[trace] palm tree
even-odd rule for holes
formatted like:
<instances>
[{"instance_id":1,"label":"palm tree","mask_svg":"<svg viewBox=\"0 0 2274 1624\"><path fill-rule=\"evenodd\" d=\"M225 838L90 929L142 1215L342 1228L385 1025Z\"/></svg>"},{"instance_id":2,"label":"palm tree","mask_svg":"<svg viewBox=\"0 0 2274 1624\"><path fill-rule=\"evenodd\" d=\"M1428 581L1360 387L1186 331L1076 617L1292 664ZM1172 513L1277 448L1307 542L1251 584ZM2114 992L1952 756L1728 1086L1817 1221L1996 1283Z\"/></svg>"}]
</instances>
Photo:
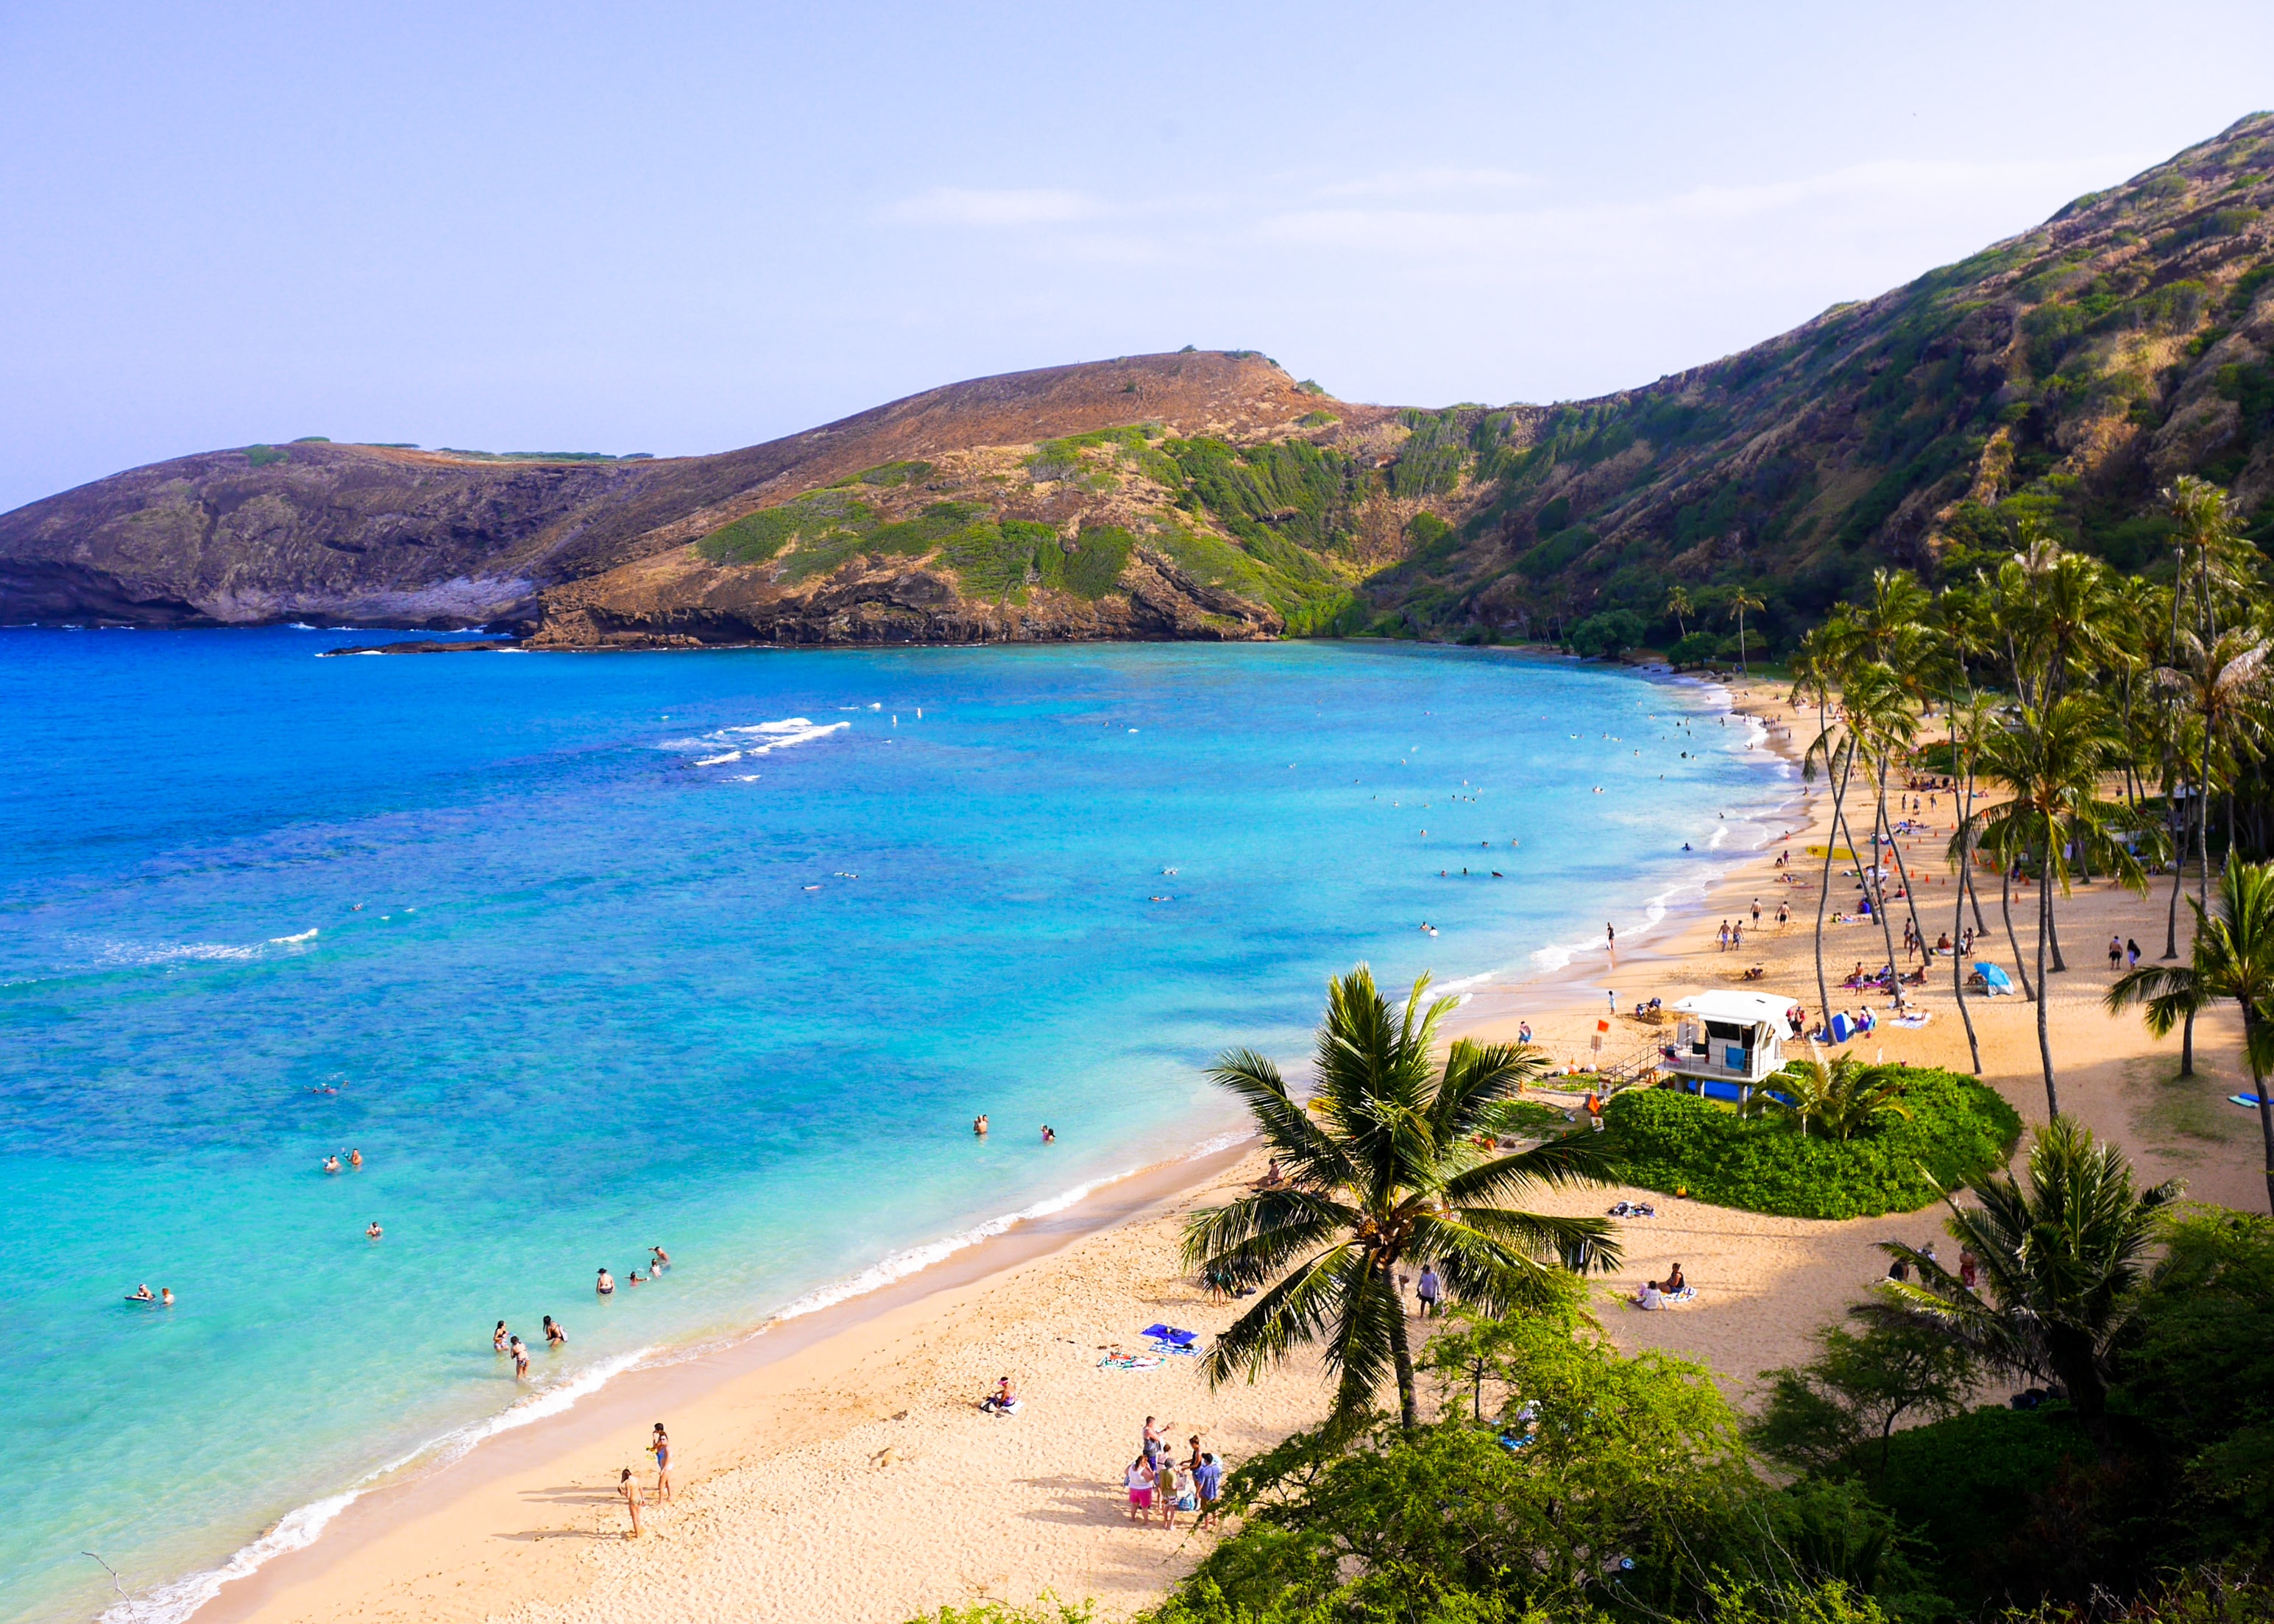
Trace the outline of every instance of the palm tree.
<instances>
[{"instance_id":1,"label":"palm tree","mask_svg":"<svg viewBox=\"0 0 2274 1624\"><path fill-rule=\"evenodd\" d=\"M1694 612L1694 605L1685 588L1677 584L1669 591L1665 612L1676 617L1679 636L1686 638L1686 614Z\"/></svg>"},{"instance_id":2,"label":"palm tree","mask_svg":"<svg viewBox=\"0 0 2274 1624\"><path fill-rule=\"evenodd\" d=\"M1562 1304L1555 1259L1592 1254L1602 1269L1615 1267L1620 1254L1607 1222L1510 1211L1496 1203L1529 1185L1593 1181L1608 1172L1604 1136L1580 1133L1507 1156L1478 1149L1472 1141L1490 1109L1547 1069L1546 1057L1532 1048L1455 1041L1438 1071L1429 1052L1437 1026L1457 1000L1422 1004L1428 977L1417 981L1400 1016L1380 994L1366 966L1329 982L1327 1016L1317 1038L1315 1087L1307 1105L1295 1101L1274 1064L1252 1049L1226 1052L1210 1075L1247 1103L1264 1143L1287 1172L1287 1183L1193 1215L1183 1240L1186 1262L1231 1287L1268 1288L1209 1352L1204 1367L1212 1387L1244 1372L1251 1380L1299 1342L1322 1341L1329 1367L1340 1371L1337 1416L1362 1412L1386 1375L1395 1374L1403 1425L1417 1425L1413 1363L1397 1272L1401 1263L1434 1262L1449 1298L1495 1316Z\"/></svg>"},{"instance_id":3,"label":"palm tree","mask_svg":"<svg viewBox=\"0 0 2274 1624\"><path fill-rule=\"evenodd\" d=\"M2112 710L2096 696L2069 693L2042 708L2024 704L2007 726L1992 730L1982 745L1981 776L2007 787L2011 798L1976 816L1972 837L2009 868L2018 859L2035 858L2039 862L2037 1023L2049 1116L2059 1116L2059 1108L2049 1036L2044 955L2052 934L2052 892L2057 884L2066 895L2072 877L2070 849L2090 860L2100 860L2126 888L2144 894L2147 881L2141 863L2117 838L2130 823L2124 805L2099 798L2098 780L2121 747Z\"/></svg>"},{"instance_id":4,"label":"palm tree","mask_svg":"<svg viewBox=\"0 0 2274 1624\"><path fill-rule=\"evenodd\" d=\"M1969 1290L1957 1276L1903 1243L1882 1243L1880 1249L1912 1266L1916 1282L1885 1281L1867 1313L1893 1320L1924 1320L1999 1369L2061 1384L2080 1416L2096 1428L2105 1414L2111 1348L2131 1319L2146 1281L2157 1214L2180 1194L2177 1182L2136 1192L2129 1162L2072 1119L2059 1117L2037 1130L2029 1157L2026 1185L2007 1172L1990 1175L1968 1186L1977 1204L1962 1207L1946 1192L1946 1233L1978 1259L1982 1290Z\"/></svg>"},{"instance_id":5,"label":"palm tree","mask_svg":"<svg viewBox=\"0 0 2274 1624\"><path fill-rule=\"evenodd\" d=\"M1746 660L1746 640L1744 616L1748 611L1758 613L1765 609L1764 601L1742 586L1736 590L1729 602L1729 612L1737 622L1740 644L1741 674L1749 674Z\"/></svg>"},{"instance_id":6,"label":"palm tree","mask_svg":"<svg viewBox=\"0 0 2274 1624\"><path fill-rule=\"evenodd\" d=\"M2274 1069L2274 863L2243 863L2230 851L2215 914L2207 913L2193 897L2188 899L2197 919L2190 963L2185 965L2142 966L2120 978L2109 989L2105 1002L2112 1012L2135 1004L2143 1005L2146 1025L2157 1037L2166 1036L2177 1022L2217 1002L2233 1000L2241 1010L2244 1057L2251 1071L2262 1124L2270 1211L2274 1211L2274 1105L2269 1105L2267 1077Z\"/></svg>"},{"instance_id":7,"label":"palm tree","mask_svg":"<svg viewBox=\"0 0 2274 1624\"><path fill-rule=\"evenodd\" d=\"M1882 1115L1910 1116L1900 1101L1906 1086L1900 1067L1865 1065L1851 1055L1837 1055L1827 1064L1819 1054L1809 1060L1790 1062L1766 1085L1750 1094L1743 1108L1746 1115L1771 1116L1797 1134L1812 1132L1845 1143Z\"/></svg>"}]
</instances>

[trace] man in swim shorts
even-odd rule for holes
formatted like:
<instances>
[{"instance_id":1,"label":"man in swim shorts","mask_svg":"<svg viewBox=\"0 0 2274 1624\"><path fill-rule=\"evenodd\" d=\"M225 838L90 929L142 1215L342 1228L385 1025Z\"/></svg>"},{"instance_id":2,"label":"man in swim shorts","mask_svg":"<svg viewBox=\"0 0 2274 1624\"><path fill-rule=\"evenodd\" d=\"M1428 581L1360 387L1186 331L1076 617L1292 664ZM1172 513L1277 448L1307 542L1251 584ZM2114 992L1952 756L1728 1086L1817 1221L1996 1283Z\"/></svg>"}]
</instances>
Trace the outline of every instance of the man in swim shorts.
<instances>
[{"instance_id":1,"label":"man in swim shorts","mask_svg":"<svg viewBox=\"0 0 2274 1624\"><path fill-rule=\"evenodd\" d=\"M603 1297L614 1294L615 1285L613 1277L606 1267L602 1267L598 1271L596 1282L596 1293Z\"/></svg>"}]
</instances>

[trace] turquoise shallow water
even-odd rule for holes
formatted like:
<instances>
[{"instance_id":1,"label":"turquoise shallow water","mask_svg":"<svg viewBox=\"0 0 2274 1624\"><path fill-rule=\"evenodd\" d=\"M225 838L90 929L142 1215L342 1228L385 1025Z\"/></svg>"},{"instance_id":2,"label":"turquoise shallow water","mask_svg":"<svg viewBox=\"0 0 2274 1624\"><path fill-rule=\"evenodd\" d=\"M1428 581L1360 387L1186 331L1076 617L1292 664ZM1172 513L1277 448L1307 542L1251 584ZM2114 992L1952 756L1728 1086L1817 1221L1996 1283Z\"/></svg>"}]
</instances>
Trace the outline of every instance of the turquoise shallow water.
<instances>
[{"instance_id":1,"label":"turquoise shallow water","mask_svg":"<svg viewBox=\"0 0 2274 1624\"><path fill-rule=\"evenodd\" d=\"M1674 730L1706 696L1618 673L1497 653L1321 644L314 659L353 635L282 629L233 633L0 632L0 1425L34 1449L31 1496L0 1528L0 1618L86 1619L116 1598L91 1550L122 1572L136 1620L171 1619L212 1586L195 1576L310 1532L341 1491L425 1447L455 1448L651 1350L727 1333L907 1267L987 1223L1233 1128L1200 1072L1227 1042L1299 1053L1329 974L1366 958L1386 981L1527 969L1690 882L1778 794L1779 778L1730 726ZM488 1347L497 1318L530 1337L546 1312L567 1323L570 1349L538 1357L532 1402ZM595 1267L626 1276L659 1241L678 1264L664 1282L596 1304ZM178 1294L170 1312L122 1303L139 1282ZM366 1167L328 1177L320 1159L353 1146Z\"/></svg>"}]
</instances>

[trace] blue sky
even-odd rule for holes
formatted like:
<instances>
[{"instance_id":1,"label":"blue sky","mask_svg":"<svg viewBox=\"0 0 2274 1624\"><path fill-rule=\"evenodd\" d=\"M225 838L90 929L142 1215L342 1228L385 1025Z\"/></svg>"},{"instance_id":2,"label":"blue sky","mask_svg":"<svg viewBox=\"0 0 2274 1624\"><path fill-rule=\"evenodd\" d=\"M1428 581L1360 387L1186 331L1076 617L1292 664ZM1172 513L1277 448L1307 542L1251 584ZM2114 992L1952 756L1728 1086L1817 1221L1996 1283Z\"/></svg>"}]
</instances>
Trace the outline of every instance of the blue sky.
<instances>
[{"instance_id":1,"label":"blue sky","mask_svg":"<svg viewBox=\"0 0 2274 1624\"><path fill-rule=\"evenodd\" d=\"M1427 404L1585 397L1711 359L2035 223L2076 193L2117 181L2274 100L2274 6L1574 4L712 5L79 5L0 4L0 510L119 469L197 449L312 434L489 448L694 452L750 444L955 378L1183 345L1258 348L1347 398Z\"/></svg>"}]
</instances>

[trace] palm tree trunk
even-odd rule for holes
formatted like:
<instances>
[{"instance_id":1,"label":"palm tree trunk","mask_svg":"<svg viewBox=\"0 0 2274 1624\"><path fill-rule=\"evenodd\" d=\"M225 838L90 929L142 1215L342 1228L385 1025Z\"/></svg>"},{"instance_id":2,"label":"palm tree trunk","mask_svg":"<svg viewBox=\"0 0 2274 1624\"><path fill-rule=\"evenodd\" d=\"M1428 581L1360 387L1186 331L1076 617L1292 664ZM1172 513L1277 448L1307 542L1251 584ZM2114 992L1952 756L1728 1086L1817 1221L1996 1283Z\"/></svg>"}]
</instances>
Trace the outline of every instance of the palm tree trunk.
<instances>
[{"instance_id":1,"label":"palm tree trunk","mask_svg":"<svg viewBox=\"0 0 2274 1624\"><path fill-rule=\"evenodd\" d=\"M2058 938L2056 916L2053 909L2052 880L2054 876L2053 842L2058 837L2058 831L2049 826L2040 867L2041 935L2050 945L2052 973L2066 973L2067 969ZM2040 986L2044 985L2041 969Z\"/></svg>"},{"instance_id":2,"label":"palm tree trunk","mask_svg":"<svg viewBox=\"0 0 2274 1624\"><path fill-rule=\"evenodd\" d=\"M1830 880L1841 824L1841 807L1847 783L1847 773L1843 771L1834 786L1834 816L1826 831L1826 848L1814 933L1815 969L1819 990L1818 1018L1828 1033L1830 1016L1827 985L1823 959L1824 934Z\"/></svg>"},{"instance_id":3,"label":"palm tree trunk","mask_svg":"<svg viewBox=\"0 0 2274 1624\"><path fill-rule=\"evenodd\" d=\"M2265 1173L2270 1213L2274 1213L2274 1103L2269 1103L2267 1079L2254 1061L2251 1067L2261 1123L2264 1150ZM2244 1033L2244 1048L2247 1057L2255 1053L2255 1033L2256 1023L2251 1003L2246 1000L2241 1003Z\"/></svg>"},{"instance_id":4,"label":"palm tree trunk","mask_svg":"<svg viewBox=\"0 0 2274 1624\"><path fill-rule=\"evenodd\" d=\"M1968 1037L1974 1074L1979 1077L1981 1071L1979 1043L1964 989L1964 962L1967 956L1957 946L1963 936L1967 898L1970 891L1971 850L1969 846L1962 848L1952 937L1954 990Z\"/></svg>"},{"instance_id":5,"label":"palm tree trunk","mask_svg":"<svg viewBox=\"0 0 2274 1624\"><path fill-rule=\"evenodd\" d=\"M1398 1391L1402 1429L1410 1432L1418 1426L1415 1370L1408 1338L1406 1320L1402 1299L1396 1303L1391 1319L1395 1369Z\"/></svg>"},{"instance_id":6,"label":"palm tree trunk","mask_svg":"<svg viewBox=\"0 0 2274 1624\"><path fill-rule=\"evenodd\" d=\"M2177 836L2172 890L2167 906L2167 941L2162 958L2167 961L2179 956L2176 943L2177 905L2184 888L2188 831L2184 817L2176 820L2169 816L2167 808L2167 824L2177 823Z\"/></svg>"},{"instance_id":7,"label":"palm tree trunk","mask_svg":"<svg viewBox=\"0 0 2274 1624\"><path fill-rule=\"evenodd\" d=\"M1894 959L1891 921L1887 916L1886 895L1884 882L1885 866L1878 861L1878 853L1875 848L1873 868L1877 871L1871 882L1875 914L1881 926L1886 951L1894 1007L1899 1010L1905 1007L1901 966ZM1892 846L1892 831L1886 828L1884 775L1882 771L1878 786L1878 804L1875 815L1880 826L1875 829L1875 847L1877 835L1886 831Z\"/></svg>"},{"instance_id":8,"label":"palm tree trunk","mask_svg":"<svg viewBox=\"0 0 2274 1624\"><path fill-rule=\"evenodd\" d=\"M2037 1002L2037 993L2032 986L2026 964L2021 952L2010 908L2010 893L2012 873L2010 867L2003 867L2001 858L2001 910L2017 972L2021 977L2026 1000Z\"/></svg>"},{"instance_id":9,"label":"palm tree trunk","mask_svg":"<svg viewBox=\"0 0 2274 1624\"><path fill-rule=\"evenodd\" d=\"M2049 1118L2057 1118L2060 1115L2049 1037L2048 1014L2049 1000L2042 996L2037 999L2037 1023L2041 1057L2048 1100ZM2044 954L2050 923L2050 875L2041 874L2039 887L2040 927L2037 944L2038 984L2041 990L2045 985Z\"/></svg>"}]
</instances>

